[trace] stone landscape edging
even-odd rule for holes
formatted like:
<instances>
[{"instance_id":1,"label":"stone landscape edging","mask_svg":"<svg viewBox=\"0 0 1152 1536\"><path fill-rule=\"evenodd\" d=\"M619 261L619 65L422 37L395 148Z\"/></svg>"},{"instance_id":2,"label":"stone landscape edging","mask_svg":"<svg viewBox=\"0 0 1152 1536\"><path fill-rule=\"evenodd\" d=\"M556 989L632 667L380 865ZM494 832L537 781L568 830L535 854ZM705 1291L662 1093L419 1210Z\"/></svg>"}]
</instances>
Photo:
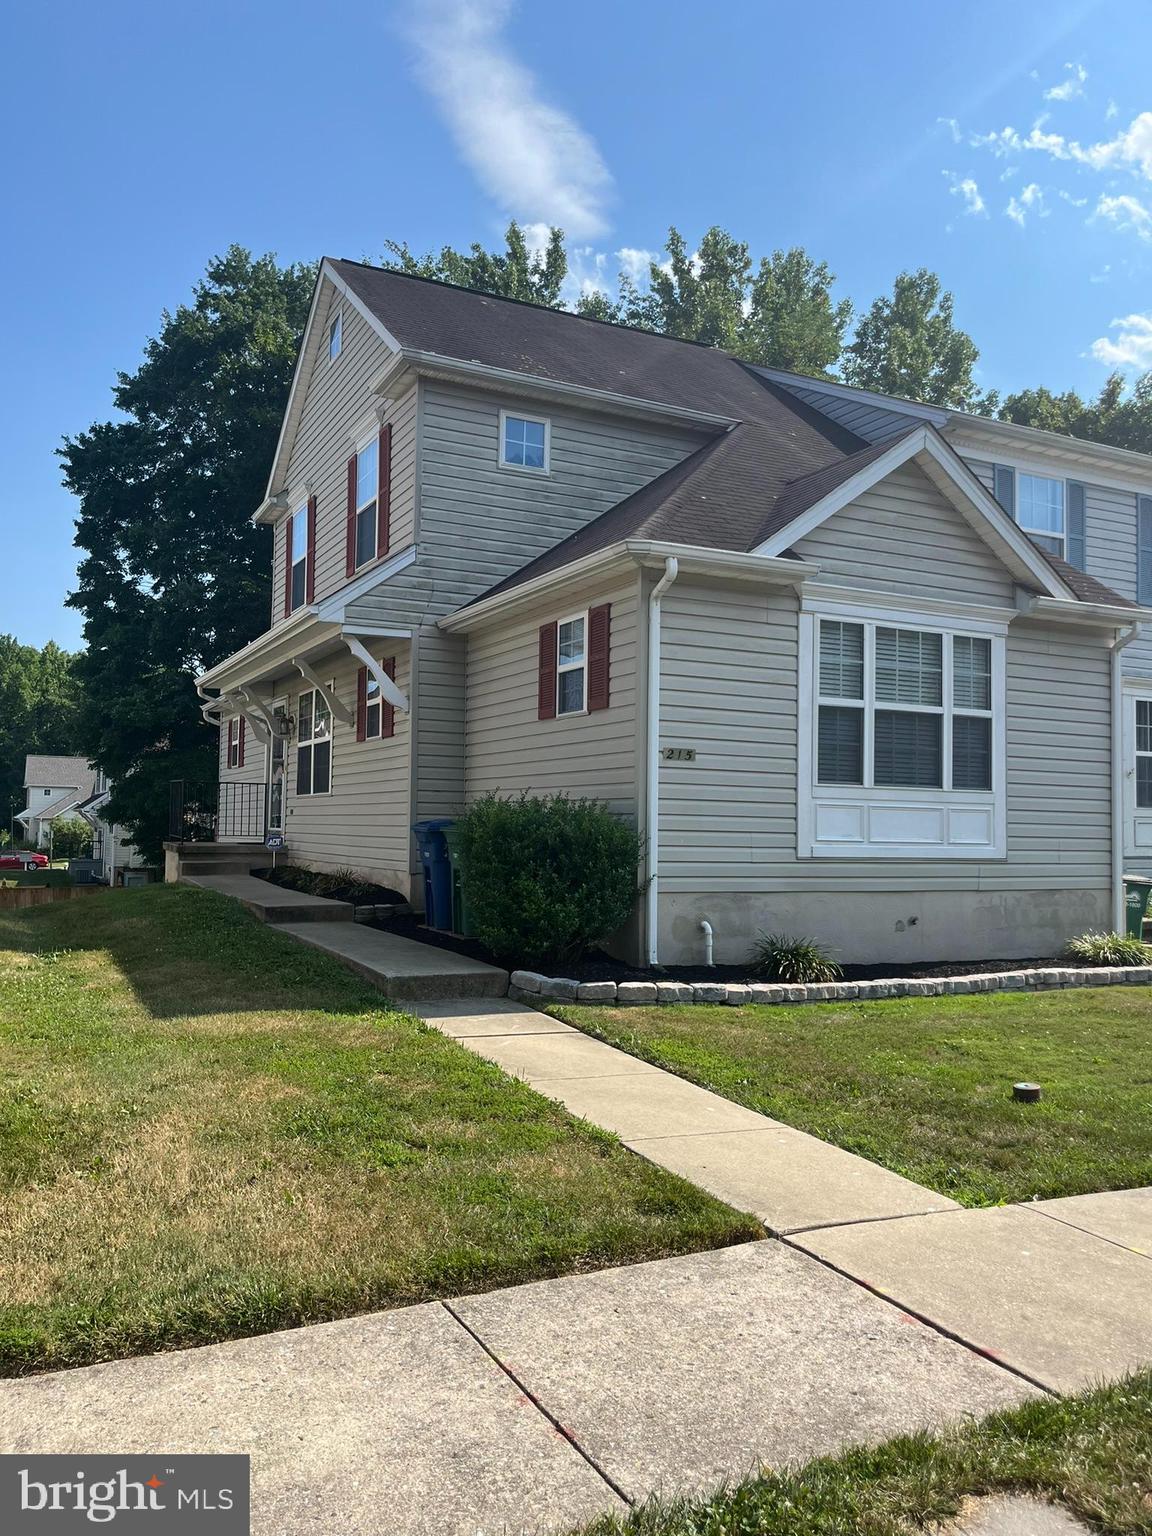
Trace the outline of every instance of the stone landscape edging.
<instances>
[{"instance_id":1,"label":"stone landscape edging","mask_svg":"<svg viewBox=\"0 0 1152 1536\"><path fill-rule=\"evenodd\" d=\"M619 982L607 981L582 982L568 978L550 978L536 972L517 970L511 973L508 997L529 1004L560 1001L613 1006L664 1004L792 1004L967 994L997 991L1032 991L1113 984L1152 985L1152 965L1132 967L1046 967L999 973L975 973L963 976L932 978L887 978L883 980L811 984L644 981Z\"/></svg>"}]
</instances>

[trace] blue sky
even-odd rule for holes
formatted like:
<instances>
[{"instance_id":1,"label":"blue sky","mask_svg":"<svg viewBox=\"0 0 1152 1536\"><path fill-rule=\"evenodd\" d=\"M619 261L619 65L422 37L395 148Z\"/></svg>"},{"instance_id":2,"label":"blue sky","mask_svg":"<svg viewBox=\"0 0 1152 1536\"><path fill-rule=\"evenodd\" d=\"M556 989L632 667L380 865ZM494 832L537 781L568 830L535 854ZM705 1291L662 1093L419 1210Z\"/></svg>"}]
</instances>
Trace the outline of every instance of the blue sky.
<instances>
[{"instance_id":1,"label":"blue sky","mask_svg":"<svg viewBox=\"0 0 1152 1536\"><path fill-rule=\"evenodd\" d=\"M520 0L351 0L321 8L291 0L209 0L164 6L119 0L102 7L65 2L11 12L0 132L9 157L4 182L7 319L0 444L7 482L1 529L0 628L30 642L79 643L79 617L62 606L74 576L73 503L60 486L54 451L61 437L108 415L116 371L133 369L164 308L182 302L210 257L234 241L288 259L379 256L388 237L418 248L497 241L507 218L564 224L578 253L576 280L596 284L659 245L670 222L692 239L717 222L761 252L799 242L838 273L839 291L865 307L903 267L932 266L955 293L958 320L978 342L982 385L1097 388L1111 367L1152 367L1152 8L1145 1L1004 5L1002 0L967 0L963 7L851 0L808 6L741 0L712 8L658 0Z\"/></svg>"}]
</instances>

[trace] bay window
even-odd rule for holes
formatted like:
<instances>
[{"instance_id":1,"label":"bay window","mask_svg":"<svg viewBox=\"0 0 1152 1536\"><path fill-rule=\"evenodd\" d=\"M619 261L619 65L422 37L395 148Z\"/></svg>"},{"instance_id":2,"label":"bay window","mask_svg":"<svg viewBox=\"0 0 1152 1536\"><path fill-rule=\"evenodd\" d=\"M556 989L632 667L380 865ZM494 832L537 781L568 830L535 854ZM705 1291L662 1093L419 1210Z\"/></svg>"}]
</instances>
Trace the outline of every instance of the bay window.
<instances>
[{"instance_id":1,"label":"bay window","mask_svg":"<svg viewBox=\"0 0 1152 1536\"><path fill-rule=\"evenodd\" d=\"M811 748L801 752L800 855L846 854L925 856L933 849L955 856L987 855L1001 843L1003 755L1002 638L990 625L987 633L968 633L940 622L805 614L811 695Z\"/></svg>"}]
</instances>

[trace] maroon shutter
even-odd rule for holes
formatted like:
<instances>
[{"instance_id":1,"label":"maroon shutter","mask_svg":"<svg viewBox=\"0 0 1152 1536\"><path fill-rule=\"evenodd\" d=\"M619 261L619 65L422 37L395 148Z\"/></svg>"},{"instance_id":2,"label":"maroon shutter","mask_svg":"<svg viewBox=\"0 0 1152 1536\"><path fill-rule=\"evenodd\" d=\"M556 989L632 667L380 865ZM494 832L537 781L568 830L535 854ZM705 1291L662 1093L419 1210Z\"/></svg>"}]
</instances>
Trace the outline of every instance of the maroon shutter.
<instances>
[{"instance_id":1,"label":"maroon shutter","mask_svg":"<svg viewBox=\"0 0 1152 1536\"><path fill-rule=\"evenodd\" d=\"M346 551L346 577L350 578L355 574L356 562L356 500L357 478L357 459L355 454L348 460L347 473Z\"/></svg>"},{"instance_id":2,"label":"maroon shutter","mask_svg":"<svg viewBox=\"0 0 1152 1536\"><path fill-rule=\"evenodd\" d=\"M315 567L317 502L315 495L310 495L307 504L307 545L306 590L305 600L309 605L315 601Z\"/></svg>"},{"instance_id":3,"label":"maroon shutter","mask_svg":"<svg viewBox=\"0 0 1152 1536\"><path fill-rule=\"evenodd\" d=\"M377 549L377 556L384 556L389 549L390 537L390 496L392 425L385 425L380 431L378 445Z\"/></svg>"},{"instance_id":4,"label":"maroon shutter","mask_svg":"<svg viewBox=\"0 0 1152 1536\"><path fill-rule=\"evenodd\" d=\"M386 737L392 737L395 733L395 709L392 703L382 697L381 702L381 736ZM384 658L382 665L383 670L390 679L395 680L396 668L395 657Z\"/></svg>"},{"instance_id":5,"label":"maroon shutter","mask_svg":"<svg viewBox=\"0 0 1152 1536\"><path fill-rule=\"evenodd\" d=\"M245 756L246 720L244 716L241 716L239 721L238 736L238 768L244 768Z\"/></svg>"},{"instance_id":6,"label":"maroon shutter","mask_svg":"<svg viewBox=\"0 0 1152 1536\"><path fill-rule=\"evenodd\" d=\"M356 718L356 740L363 743L366 739L367 681L367 669L364 665L358 668L357 677Z\"/></svg>"},{"instance_id":7,"label":"maroon shutter","mask_svg":"<svg viewBox=\"0 0 1152 1536\"><path fill-rule=\"evenodd\" d=\"M608 708L610 699L610 626L611 604L604 604L590 609L589 616L587 698L587 708L589 712Z\"/></svg>"},{"instance_id":8,"label":"maroon shutter","mask_svg":"<svg viewBox=\"0 0 1152 1536\"><path fill-rule=\"evenodd\" d=\"M538 720L554 719L556 714L557 668L557 622L541 626L539 633L538 698Z\"/></svg>"},{"instance_id":9,"label":"maroon shutter","mask_svg":"<svg viewBox=\"0 0 1152 1536\"><path fill-rule=\"evenodd\" d=\"M285 523L285 575L284 598L284 614L286 618L292 612L292 575L293 553L293 520L290 513Z\"/></svg>"}]
</instances>

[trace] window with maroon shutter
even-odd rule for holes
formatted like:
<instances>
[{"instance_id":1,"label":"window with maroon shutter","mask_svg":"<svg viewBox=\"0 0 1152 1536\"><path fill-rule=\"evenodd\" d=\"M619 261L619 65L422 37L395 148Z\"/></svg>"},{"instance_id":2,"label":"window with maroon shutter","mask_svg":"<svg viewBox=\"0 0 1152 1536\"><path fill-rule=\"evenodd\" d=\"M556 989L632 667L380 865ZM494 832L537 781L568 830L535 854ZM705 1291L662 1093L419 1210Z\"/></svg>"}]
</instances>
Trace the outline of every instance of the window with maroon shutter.
<instances>
[{"instance_id":1,"label":"window with maroon shutter","mask_svg":"<svg viewBox=\"0 0 1152 1536\"><path fill-rule=\"evenodd\" d=\"M316 542L317 500L315 494L308 497L306 521L307 525L307 551L306 590L305 601L310 604L315 601L315 564Z\"/></svg>"},{"instance_id":2,"label":"window with maroon shutter","mask_svg":"<svg viewBox=\"0 0 1152 1536\"><path fill-rule=\"evenodd\" d=\"M553 622L540 627L539 634L538 657L538 719L547 721L556 717L557 660L557 624Z\"/></svg>"},{"instance_id":3,"label":"window with maroon shutter","mask_svg":"<svg viewBox=\"0 0 1152 1536\"><path fill-rule=\"evenodd\" d=\"M610 700L610 632L611 604L602 604L589 610L588 618L587 683L587 708L589 712L608 708Z\"/></svg>"},{"instance_id":4,"label":"window with maroon shutter","mask_svg":"<svg viewBox=\"0 0 1152 1536\"><path fill-rule=\"evenodd\" d=\"M245 762L246 724L245 717L241 715L239 723L238 767L243 769Z\"/></svg>"},{"instance_id":5,"label":"window with maroon shutter","mask_svg":"<svg viewBox=\"0 0 1152 1536\"><path fill-rule=\"evenodd\" d=\"M391 471L392 425L385 425L380 431L378 439L378 478L376 556L384 556L390 547L390 491Z\"/></svg>"},{"instance_id":6,"label":"window with maroon shutter","mask_svg":"<svg viewBox=\"0 0 1152 1536\"><path fill-rule=\"evenodd\" d=\"M357 477L357 457L355 453L349 460L347 466L346 538L346 577L354 576L356 565L356 499Z\"/></svg>"},{"instance_id":7,"label":"window with maroon shutter","mask_svg":"<svg viewBox=\"0 0 1152 1536\"><path fill-rule=\"evenodd\" d=\"M294 517L290 515L285 521L285 564L284 573L285 577L284 590L284 616L287 617L292 611L293 536Z\"/></svg>"},{"instance_id":8,"label":"window with maroon shutter","mask_svg":"<svg viewBox=\"0 0 1152 1536\"><path fill-rule=\"evenodd\" d=\"M235 769L242 766L242 744L241 729L243 722L241 717L233 717L228 721L227 752L226 761L228 769Z\"/></svg>"},{"instance_id":9,"label":"window with maroon shutter","mask_svg":"<svg viewBox=\"0 0 1152 1536\"><path fill-rule=\"evenodd\" d=\"M294 512L288 522L286 541L286 614L293 612L310 600L309 585L312 581L313 547L311 500Z\"/></svg>"},{"instance_id":10,"label":"window with maroon shutter","mask_svg":"<svg viewBox=\"0 0 1152 1536\"><path fill-rule=\"evenodd\" d=\"M383 697L378 681L366 666L359 669L357 691L357 740L365 740L393 737L395 729L395 707ZM381 663L382 670L390 678L395 679L395 658L384 658Z\"/></svg>"}]
</instances>

